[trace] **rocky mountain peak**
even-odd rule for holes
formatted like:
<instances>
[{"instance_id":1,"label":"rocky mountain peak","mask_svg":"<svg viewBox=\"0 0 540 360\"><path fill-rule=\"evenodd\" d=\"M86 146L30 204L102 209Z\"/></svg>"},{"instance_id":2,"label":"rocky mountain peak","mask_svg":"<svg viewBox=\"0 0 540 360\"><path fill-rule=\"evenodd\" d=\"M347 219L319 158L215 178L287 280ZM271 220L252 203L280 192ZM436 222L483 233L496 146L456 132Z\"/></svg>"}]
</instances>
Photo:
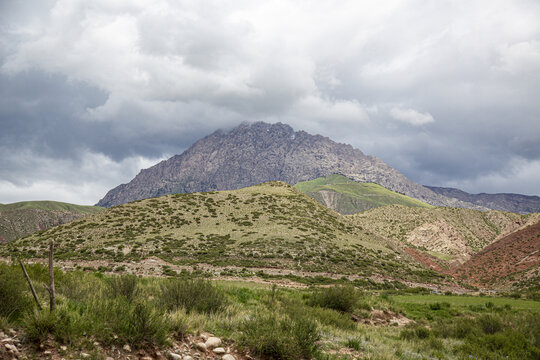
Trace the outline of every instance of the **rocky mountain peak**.
<instances>
[{"instance_id":1,"label":"rocky mountain peak","mask_svg":"<svg viewBox=\"0 0 540 360\"><path fill-rule=\"evenodd\" d=\"M196 142L184 152L141 172L129 184L122 184L109 192L97 205L108 207L140 199L174 193L187 193L192 192L236 189L274 180L284 181L290 184L335 174L342 174L360 182L374 182L391 190L405 194L433 205L444 206L479 207L454 199L449 199L409 180L405 176L376 157L367 156L350 145L338 143L320 135L311 135L304 131L295 131L288 125L281 123L270 124L262 122L244 123L229 131L219 130Z\"/></svg>"}]
</instances>

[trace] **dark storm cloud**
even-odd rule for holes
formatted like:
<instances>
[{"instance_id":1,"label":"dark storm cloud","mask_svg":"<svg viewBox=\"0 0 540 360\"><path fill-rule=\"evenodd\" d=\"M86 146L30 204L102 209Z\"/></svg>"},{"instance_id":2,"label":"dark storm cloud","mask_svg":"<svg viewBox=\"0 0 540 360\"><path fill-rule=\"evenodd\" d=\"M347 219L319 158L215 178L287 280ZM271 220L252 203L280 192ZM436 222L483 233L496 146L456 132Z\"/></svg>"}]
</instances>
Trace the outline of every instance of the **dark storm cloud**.
<instances>
[{"instance_id":1,"label":"dark storm cloud","mask_svg":"<svg viewBox=\"0 0 540 360\"><path fill-rule=\"evenodd\" d=\"M344 1L337 6L333 1L215 2L166 1L99 1L51 0L33 4L17 1L0 2L0 168L0 202L52 196L59 200L95 203L109 188L130 180L142 168L182 151L197 139L219 128L229 128L243 121L281 121L312 133L319 133L377 156L419 183L456 186L469 191L540 193L536 178L540 178L540 7L537 1L441 1Z\"/></svg>"}]
</instances>

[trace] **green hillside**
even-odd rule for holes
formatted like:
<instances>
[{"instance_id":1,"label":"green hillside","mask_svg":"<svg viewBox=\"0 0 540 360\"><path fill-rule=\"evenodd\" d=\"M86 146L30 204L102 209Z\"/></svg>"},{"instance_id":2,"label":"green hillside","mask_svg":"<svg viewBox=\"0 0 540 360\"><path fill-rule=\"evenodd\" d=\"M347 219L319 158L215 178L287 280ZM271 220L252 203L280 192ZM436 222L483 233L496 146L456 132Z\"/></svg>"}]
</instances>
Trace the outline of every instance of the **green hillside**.
<instances>
[{"instance_id":1,"label":"green hillside","mask_svg":"<svg viewBox=\"0 0 540 360\"><path fill-rule=\"evenodd\" d=\"M370 276L375 273L410 279L436 275L422 267L391 242L357 229L349 219L327 208L285 183L273 182L238 190L215 192L170 195L138 201L118 206L10 243L0 250L4 255L18 253L24 256L45 257L46 239L55 238L57 258L78 260L109 259L113 261L137 261L152 256L157 256L173 264L192 264L203 263L224 266L278 268Z\"/></svg>"},{"instance_id":2,"label":"green hillside","mask_svg":"<svg viewBox=\"0 0 540 360\"><path fill-rule=\"evenodd\" d=\"M28 209L34 209L71 212L85 214L92 214L103 210L105 208L93 206L77 205L68 203L52 201L25 201L23 202L19 202L7 204L0 204L0 211L8 211Z\"/></svg>"},{"instance_id":3,"label":"green hillside","mask_svg":"<svg viewBox=\"0 0 540 360\"><path fill-rule=\"evenodd\" d=\"M335 174L308 181L300 182L295 185L297 189L307 194L323 204L342 214L353 214L373 208L394 204L415 207L433 208L433 206L409 197L389 190L379 185L372 183L360 183L352 180L342 175Z\"/></svg>"}]
</instances>

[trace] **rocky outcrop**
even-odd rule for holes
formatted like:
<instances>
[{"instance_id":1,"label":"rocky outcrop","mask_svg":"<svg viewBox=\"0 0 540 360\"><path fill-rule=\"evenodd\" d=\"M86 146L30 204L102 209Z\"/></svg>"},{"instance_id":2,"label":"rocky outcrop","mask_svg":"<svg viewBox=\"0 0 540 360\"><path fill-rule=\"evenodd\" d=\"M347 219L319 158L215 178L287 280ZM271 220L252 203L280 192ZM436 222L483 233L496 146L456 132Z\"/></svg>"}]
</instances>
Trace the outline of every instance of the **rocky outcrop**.
<instances>
[{"instance_id":1,"label":"rocky outcrop","mask_svg":"<svg viewBox=\"0 0 540 360\"><path fill-rule=\"evenodd\" d=\"M481 193L479 194L471 194L458 189L452 188L425 186L429 189L441 195L452 198L471 203L494 210L508 211L523 214L540 212L540 197L517 194L506 193L492 194Z\"/></svg>"},{"instance_id":2,"label":"rocky outcrop","mask_svg":"<svg viewBox=\"0 0 540 360\"><path fill-rule=\"evenodd\" d=\"M289 126L281 123L273 124L259 122L251 124L244 123L229 132L219 130L195 143L186 151L139 173L131 182L119 186L111 190L98 202L99 206L109 207L141 199L175 193L237 189L269 181L279 180L292 184L333 174L341 174L360 182L373 182L389 189L437 206L450 206L483 209L482 207L438 194L412 181L376 157L366 155L349 145L338 143L319 135L311 135L303 131L296 132Z\"/></svg>"}]
</instances>

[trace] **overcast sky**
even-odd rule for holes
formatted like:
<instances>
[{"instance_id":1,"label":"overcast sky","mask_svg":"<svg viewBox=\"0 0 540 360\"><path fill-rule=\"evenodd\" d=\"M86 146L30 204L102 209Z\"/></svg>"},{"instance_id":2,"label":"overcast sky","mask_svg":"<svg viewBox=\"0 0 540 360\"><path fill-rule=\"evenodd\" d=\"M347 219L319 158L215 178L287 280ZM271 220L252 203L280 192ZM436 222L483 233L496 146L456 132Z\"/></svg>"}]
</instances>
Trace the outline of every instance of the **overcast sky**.
<instances>
[{"instance_id":1,"label":"overcast sky","mask_svg":"<svg viewBox=\"0 0 540 360\"><path fill-rule=\"evenodd\" d=\"M375 155L420 184L457 187L470 192L514 192L540 196L540 1L359 1L238 1L46 0L32 1L0 0L0 203L46 199L94 205L109 189L131 180L139 171L188 148L195 141L219 128L230 128L244 121L286 122L296 129L321 134L340 142L349 143L368 154Z\"/></svg>"}]
</instances>

